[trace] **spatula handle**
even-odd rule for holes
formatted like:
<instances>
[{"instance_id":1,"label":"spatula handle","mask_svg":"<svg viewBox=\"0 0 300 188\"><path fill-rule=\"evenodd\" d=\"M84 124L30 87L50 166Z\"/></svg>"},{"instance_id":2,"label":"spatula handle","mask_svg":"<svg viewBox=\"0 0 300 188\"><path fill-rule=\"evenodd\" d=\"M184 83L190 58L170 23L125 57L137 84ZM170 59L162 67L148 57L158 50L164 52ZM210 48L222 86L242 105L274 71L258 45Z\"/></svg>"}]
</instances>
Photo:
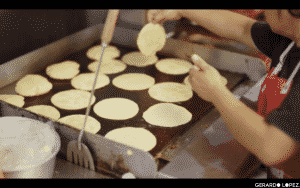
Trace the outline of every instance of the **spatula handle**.
<instances>
[{"instance_id":1,"label":"spatula handle","mask_svg":"<svg viewBox=\"0 0 300 188\"><path fill-rule=\"evenodd\" d=\"M117 21L118 16L119 14L119 10L109 10L108 15L106 19L105 25L104 28L101 38L101 42L103 43L104 41L107 45L111 42L113 35L113 34Z\"/></svg>"}]
</instances>

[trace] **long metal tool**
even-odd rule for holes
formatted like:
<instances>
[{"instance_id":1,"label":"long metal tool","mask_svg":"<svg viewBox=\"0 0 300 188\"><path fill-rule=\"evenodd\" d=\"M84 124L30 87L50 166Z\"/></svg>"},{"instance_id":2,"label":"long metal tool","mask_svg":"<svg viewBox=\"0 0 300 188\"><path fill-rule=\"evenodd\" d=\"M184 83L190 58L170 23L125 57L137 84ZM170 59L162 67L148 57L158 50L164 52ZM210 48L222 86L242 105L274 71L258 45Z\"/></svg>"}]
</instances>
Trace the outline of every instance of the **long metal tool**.
<instances>
[{"instance_id":1,"label":"long metal tool","mask_svg":"<svg viewBox=\"0 0 300 188\"><path fill-rule=\"evenodd\" d=\"M84 125L81 130L79 136L78 140L71 141L68 145L67 157L68 161L73 162L72 153L73 155L75 164L78 164L78 159L79 161L80 166L83 166L83 161L84 163L85 168L89 168L88 167L90 163L90 169L94 171L95 169L94 162L91 154L89 150L85 144L81 143L82 138L86 124L88 116L89 116L91 106L91 102L94 95L95 86L97 82L99 72L103 55L105 49L111 41L113 36L113 34L118 16L119 12L119 10L109 10L109 12L105 23L103 32L101 37L102 53L101 51L100 61L97 69L93 86L91 93L91 98L90 96L89 104L87 108L84 123ZM81 149L81 145L83 149L82 151Z\"/></svg>"}]
</instances>

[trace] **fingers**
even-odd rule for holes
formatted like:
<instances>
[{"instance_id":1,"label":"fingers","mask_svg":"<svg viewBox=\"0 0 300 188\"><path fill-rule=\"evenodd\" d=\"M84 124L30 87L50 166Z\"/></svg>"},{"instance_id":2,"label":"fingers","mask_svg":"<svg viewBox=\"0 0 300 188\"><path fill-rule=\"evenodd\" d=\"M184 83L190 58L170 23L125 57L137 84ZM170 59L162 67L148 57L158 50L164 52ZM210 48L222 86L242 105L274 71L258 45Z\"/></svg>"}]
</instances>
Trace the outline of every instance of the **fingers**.
<instances>
[{"instance_id":1,"label":"fingers","mask_svg":"<svg viewBox=\"0 0 300 188\"><path fill-rule=\"evenodd\" d=\"M204 71L209 69L210 67L210 65L205 62L201 57L196 54L193 54L192 56L192 60L193 62L199 69Z\"/></svg>"}]
</instances>

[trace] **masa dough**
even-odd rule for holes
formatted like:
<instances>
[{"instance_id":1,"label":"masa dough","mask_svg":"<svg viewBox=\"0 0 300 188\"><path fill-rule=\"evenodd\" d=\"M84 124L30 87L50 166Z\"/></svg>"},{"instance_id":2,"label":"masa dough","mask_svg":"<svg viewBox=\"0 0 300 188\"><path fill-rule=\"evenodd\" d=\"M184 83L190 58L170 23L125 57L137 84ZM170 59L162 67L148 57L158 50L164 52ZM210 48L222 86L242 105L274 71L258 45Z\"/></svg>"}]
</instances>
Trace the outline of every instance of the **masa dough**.
<instances>
[{"instance_id":1,"label":"masa dough","mask_svg":"<svg viewBox=\"0 0 300 188\"><path fill-rule=\"evenodd\" d=\"M103 55L102 60L105 59L111 59L118 58L120 56L120 52L118 48L117 47L108 45L105 49ZM96 60L100 60L100 58L102 51L102 47L100 44L89 49L86 54L89 59Z\"/></svg>"},{"instance_id":2,"label":"masa dough","mask_svg":"<svg viewBox=\"0 0 300 188\"><path fill-rule=\"evenodd\" d=\"M148 23L142 29L138 35L137 41L137 45L142 54L143 54L146 56L152 56L156 54L156 52L161 50L164 46L166 42L166 34L164 29L162 25L158 24Z\"/></svg>"},{"instance_id":3,"label":"masa dough","mask_svg":"<svg viewBox=\"0 0 300 188\"><path fill-rule=\"evenodd\" d=\"M139 108L137 104L135 102L128 99L122 98L108 98L110 99L105 99L97 103L94 107L94 111L98 116L106 119L117 120L124 120L132 118L139 112Z\"/></svg>"},{"instance_id":4,"label":"masa dough","mask_svg":"<svg viewBox=\"0 0 300 188\"><path fill-rule=\"evenodd\" d=\"M53 87L52 83L48 81L48 79L40 75L30 74L28 74L17 82L15 89L15 90L19 95L27 97L32 97L42 95L48 93Z\"/></svg>"},{"instance_id":5,"label":"masa dough","mask_svg":"<svg viewBox=\"0 0 300 188\"><path fill-rule=\"evenodd\" d=\"M79 63L78 63L74 61L65 61L63 62L51 65L46 68L46 74L50 77L54 79L65 80L74 78L74 77L80 73L80 69L79 71L80 66Z\"/></svg>"},{"instance_id":6,"label":"masa dough","mask_svg":"<svg viewBox=\"0 0 300 188\"><path fill-rule=\"evenodd\" d=\"M81 130L84 124L85 116L85 115L78 114L74 114L72 115L66 116L62 118L59 119L58 122L68 125L69 125L79 130ZM85 128L84 129L85 131L90 133L95 134L101 129L101 124L94 118L90 116L88 116Z\"/></svg>"},{"instance_id":7,"label":"masa dough","mask_svg":"<svg viewBox=\"0 0 300 188\"><path fill-rule=\"evenodd\" d=\"M186 124L186 123L190 122L192 118L192 114L187 110L183 107L170 103L161 103L154 105L149 108L143 113L143 117L148 124L164 127L175 127Z\"/></svg>"},{"instance_id":8,"label":"masa dough","mask_svg":"<svg viewBox=\"0 0 300 188\"><path fill-rule=\"evenodd\" d=\"M72 90L68 90L57 93L53 96L52 95L51 101L53 105L61 109L66 110L80 110L86 108L87 108L90 98L91 94L90 92L81 90L71 89ZM93 98L91 102L91 105L95 103L96 99L94 95Z\"/></svg>"},{"instance_id":9,"label":"masa dough","mask_svg":"<svg viewBox=\"0 0 300 188\"><path fill-rule=\"evenodd\" d=\"M51 119L56 121L57 120L60 118L60 112L54 107L47 105L34 105L36 106L32 106L25 109L34 113L38 114Z\"/></svg>"},{"instance_id":10,"label":"masa dough","mask_svg":"<svg viewBox=\"0 0 300 188\"><path fill-rule=\"evenodd\" d=\"M149 151L153 149L156 145L157 144L157 140L155 136L149 131L143 128L127 127L123 127L125 128L121 128L115 129L109 132L104 137L114 141L145 151Z\"/></svg>"},{"instance_id":11,"label":"masa dough","mask_svg":"<svg viewBox=\"0 0 300 188\"><path fill-rule=\"evenodd\" d=\"M95 73L83 73L81 74L80 74L71 80L71 85L76 89L91 91L92 90L96 75ZM108 85L109 85L110 81L109 77L103 74L99 74L97 79L97 83L96 84L95 89L99 89L104 87Z\"/></svg>"},{"instance_id":12,"label":"masa dough","mask_svg":"<svg viewBox=\"0 0 300 188\"><path fill-rule=\"evenodd\" d=\"M114 74L122 72L127 68L127 65L121 61L116 59L102 59L99 72L101 74ZM88 69L96 74L98 66L100 62L101 61L94 61L88 65Z\"/></svg>"},{"instance_id":13,"label":"masa dough","mask_svg":"<svg viewBox=\"0 0 300 188\"><path fill-rule=\"evenodd\" d=\"M166 58L168 59L163 59L157 62L155 65L157 69L158 70L163 73L173 75L179 75L186 74L189 72L193 65L188 61L180 59L174 58Z\"/></svg>"},{"instance_id":14,"label":"masa dough","mask_svg":"<svg viewBox=\"0 0 300 188\"><path fill-rule=\"evenodd\" d=\"M6 102L10 104L18 107L21 108L23 107L25 103L24 98L23 96L17 95L0 95L0 100Z\"/></svg>"},{"instance_id":15,"label":"masa dough","mask_svg":"<svg viewBox=\"0 0 300 188\"><path fill-rule=\"evenodd\" d=\"M122 61L129 65L139 67L144 67L155 64L158 60L158 57L156 55L150 56L145 56L140 52L131 52L126 54L122 57Z\"/></svg>"},{"instance_id":16,"label":"masa dough","mask_svg":"<svg viewBox=\"0 0 300 188\"><path fill-rule=\"evenodd\" d=\"M149 88L155 84L155 79L152 77L146 74L136 73L127 73L129 74L124 74L114 78L112 82L114 86L125 90L144 90Z\"/></svg>"},{"instance_id":17,"label":"masa dough","mask_svg":"<svg viewBox=\"0 0 300 188\"><path fill-rule=\"evenodd\" d=\"M173 82L162 82L164 83L160 83L156 84L149 88L148 92L150 96L151 97L159 101L166 102L182 102L187 101L193 97L193 91L187 86L185 84Z\"/></svg>"}]
</instances>

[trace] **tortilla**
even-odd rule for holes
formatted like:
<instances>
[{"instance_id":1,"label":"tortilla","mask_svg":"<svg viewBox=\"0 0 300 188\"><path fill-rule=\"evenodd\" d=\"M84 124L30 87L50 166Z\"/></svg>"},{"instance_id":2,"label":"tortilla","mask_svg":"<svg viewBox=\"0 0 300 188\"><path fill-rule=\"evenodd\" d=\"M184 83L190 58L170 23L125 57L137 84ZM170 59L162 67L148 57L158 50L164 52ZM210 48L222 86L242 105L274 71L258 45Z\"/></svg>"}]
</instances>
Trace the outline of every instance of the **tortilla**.
<instances>
[{"instance_id":1,"label":"tortilla","mask_svg":"<svg viewBox=\"0 0 300 188\"><path fill-rule=\"evenodd\" d=\"M101 74L114 74L122 72L127 68L127 65L121 61L116 59L102 59L102 60L99 72ZM88 65L88 69L96 74L98 66L100 62L98 61L94 61Z\"/></svg>"},{"instance_id":2,"label":"tortilla","mask_svg":"<svg viewBox=\"0 0 300 188\"><path fill-rule=\"evenodd\" d=\"M18 107L21 108L23 107L25 103L24 98L23 96L17 95L0 95L0 100L10 104Z\"/></svg>"},{"instance_id":3,"label":"tortilla","mask_svg":"<svg viewBox=\"0 0 300 188\"><path fill-rule=\"evenodd\" d=\"M118 58L120 56L120 52L117 47L108 45L106 48L105 46L105 48L102 59L111 59ZM86 54L89 59L96 60L100 60L100 58L102 51L102 47L100 44L89 49Z\"/></svg>"},{"instance_id":4,"label":"tortilla","mask_svg":"<svg viewBox=\"0 0 300 188\"><path fill-rule=\"evenodd\" d=\"M159 101L166 102L182 102L187 101L193 97L193 93L192 89L185 85L181 83L171 82L162 82L164 83L160 83L156 84L149 88L148 92L150 96L151 97Z\"/></svg>"},{"instance_id":5,"label":"tortilla","mask_svg":"<svg viewBox=\"0 0 300 188\"><path fill-rule=\"evenodd\" d=\"M81 74L80 74L71 80L71 85L76 89L90 91L92 90L96 75L95 73L83 73ZM97 83L96 84L95 89L99 89L104 87L108 85L109 85L110 81L109 77L103 74L99 74L97 79Z\"/></svg>"},{"instance_id":6,"label":"tortilla","mask_svg":"<svg viewBox=\"0 0 300 188\"><path fill-rule=\"evenodd\" d=\"M149 131L143 128L125 127L121 128L115 129L109 132L105 135L105 138L112 140L116 142L120 143L145 151L149 151L153 149L156 145L157 144L157 140L155 136Z\"/></svg>"},{"instance_id":7,"label":"tortilla","mask_svg":"<svg viewBox=\"0 0 300 188\"><path fill-rule=\"evenodd\" d=\"M31 97L38 96L48 93L53 87L52 83L49 82L48 79L40 75L30 74L28 74L17 82L15 89L15 90L19 95L27 97Z\"/></svg>"},{"instance_id":8,"label":"tortilla","mask_svg":"<svg viewBox=\"0 0 300 188\"><path fill-rule=\"evenodd\" d=\"M68 90L57 93L53 96L52 95L51 101L53 105L61 109L66 110L80 110L86 108L87 108L90 98L91 94L90 92L81 90L71 89L72 90ZM96 99L94 95L91 102L91 105L95 103Z\"/></svg>"},{"instance_id":9,"label":"tortilla","mask_svg":"<svg viewBox=\"0 0 300 188\"><path fill-rule=\"evenodd\" d=\"M80 64L74 61L65 61L63 62L51 65L46 68L46 74L50 77L54 79L63 80L68 80L73 78L80 73Z\"/></svg>"},{"instance_id":10,"label":"tortilla","mask_svg":"<svg viewBox=\"0 0 300 188\"><path fill-rule=\"evenodd\" d=\"M38 114L51 119L57 121L60 117L60 112L54 107L47 105L34 105L36 106L32 106L25 109L34 113Z\"/></svg>"},{"instance_id":11,"label":"tortilla","mask_svg":"<svg viewBox=\"0 0 300 188\"><path fill-rule=\"evenodd\" d=\"M122 57L122 61L127 64L133 66L140 67L144 67L149 66L154 64L158 61L158 57L156 55L150 56L145 56L140 52L131 52L126 54Z\"/></svg>"},{"instance_id":12,"label":"tortilla","mask_svg":"<svg viewBox=\"0 0 300 188\"><path fill-rule=\"evenodd\" d=\"M146 74L136 73L127 73L129 74L124 74L119 76L115 78L114 79L112 82L115 87L126 90L135 90L133 91L140 90L144 90L149 88L155 84L155 79L152 77Z\"/></svg>"},{"instance_id":13,"label":"tortilla","mask_svg":"<svg viewBox=\"0 0 300 188\"><path fill-rule=\"evenodd\" d=\"M166 74L173 75L179 75L186 74L189 72L193 65L188 61L180 59L174 58L166 58L168 59L163 59L157 62L155 65L158 71L159 71Z\"/></svg>"},{"instance_id":14,"label":"tortilla","mask_svg":"<svg viewBox=\"0 0 300 188\"><path fill-rule=\"evenodd\" d=\"M58 120L58 122L68 125L75 128L79 130L81 130L84 125L85 115L78 114L74 114L72 115L66 116ZM101 124L94 118L90 116L88 116L85 128L84 129L85 131L90 133L95 134L101 129Z\"/></svg>"},{"instance_id":15,"label":"tortilla","mask_svg":"<svg viewBox=\"0 0 300 188\"><path fill-rule=\"evenodd\" d=\"M186 124L192 120L192 114L187 110L183 107L170 103L161 103L154 105L149 108L143 113L143 117L148 124L164 127L175 127Z\"/></svg>"},{"instance_id":16,"label":"tortilla","mask_svg":"<svg viewBox=\"0 0 300 188\"><path fill-rule=\"evenodd\" d=\"M137 45L142 54L143 54L146 56L152 56L156 54L156 52L162 50L166 42L166 34L164 29L162 25L158 24L148 23L142 29L138 35L137 41Z\"/></svg>"},{"instance_id":17,"label":"tortilla","mask_svg":"<svg viewBox=\"0 0 300 188\"><path fill-rule=\"evenodd\" d=\"M137 104L134 102L128 99L122 98L108 98L110 99L105 99L97 103L94 107L94 111L98 116L106 119L115 120L126 120L131 118L135 116L139 112L139 108Z\"/></svg>"}]
</instances>

